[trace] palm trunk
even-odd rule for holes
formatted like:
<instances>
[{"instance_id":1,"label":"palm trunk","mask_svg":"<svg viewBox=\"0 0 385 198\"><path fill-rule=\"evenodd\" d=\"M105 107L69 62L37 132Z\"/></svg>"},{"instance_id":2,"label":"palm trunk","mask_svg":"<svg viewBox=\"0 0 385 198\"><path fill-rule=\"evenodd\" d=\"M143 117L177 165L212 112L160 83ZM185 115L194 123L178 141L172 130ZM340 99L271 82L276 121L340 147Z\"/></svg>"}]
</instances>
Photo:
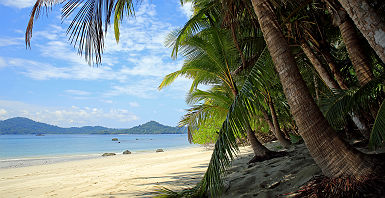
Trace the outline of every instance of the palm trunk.
<instances>
[{"instance_id":1,"label":"palm trunk","mask_svg":"<svg viewBox=\"0 0 385 198\"><path fill-rule=\"evenodd\" d=\"M316 102L319 106L319 100L320 102L319 97L319 91L317 79L315 75L313 77L314 86L315 90Z\"/></svg>"},{"instance_id":2,"label":"palm trunk","mask_svg":"<svg viewBox=\"0 0 385 198\"><path fill-rule=\"evenodd\" d=\"M370 68L370 64L368 58L363 49L358 35L355 30L354 25L351 20L347 17L347 13L343 10L339 10L338 13L335 13L334 21L339 28L344 42L346 46L349 56L356 73L358 79L360 84L363 85L373 79L373 74Z\"/></svg>"},{"instance_id":3,"label":"palm trunk","mask_svg":"<svg viewBox=\"0 0 385 198\"><path fill-rule=\"evenodd\" d=\"M286 148L290 147L290 143L291 144L287 139L285 139L280 129L279 123L278 120L274 106L272 102L268 102L268 103L272 117L274 126L274 133L276 137L282 146Z\"/></svg>"},{"instance_id":4,"label":"palm trunk","mask_svg":"<svg viewBox=\"0 0 385 198\"><path fill-rule=\"evenodd\" d=\"M319 50L322 55L327 63L333 75L341 89L345 90L349 88L348 87L344 81L343 77L342 77L340 72L335 63L331 54L327 51L323 49L321 49Z\"/></svg>"},{"instance_id":5,"label":"palm trunk","mask_svg":"<svg viewBox=\"0 0 385 198\"><path fill-rule=\"evenodd\" d=\"M268 48L280 78L282 86L294 119L298 125L299 131L313 158L325 175L330 177L347 176L354 176L358 177L370 175L374 170L374 166L365 155L351 148L343 141L339 138L334 130L329 124L315 103L307 88L305 83L301 76L288 44L281 31L280 26L272 9L268 0L251 0Z\"/></svg>"},{"instance_id":6,"label":"palm trunk","mask_svg":"<svg viewBox=\"0 0 385 198\"><path fill-rule=\"evenodd\" d=\"M371 46L383 62L385 63L385 24L384 19L381 18L376 11L376 10L370 7L367 0L338 0L349 15L353 21L356 26L367 40Z\"/></svg>"},{"instance_id":7,"label":"palm trunk","mask_svg":"<svg viewBox=\"0 0 385 198\"><path fill-rule=\"evenodd\" d=\"M330 67L333 72L334 69L334 72L333 73L336 79L342 90L347 90L348 88L347 86L340 75L338 70L335 65L334 61L331 55L327 50L323 49L322 49L320 50L319 50L324 57L326 61ZM368 126L368 122L367 124L362 117L362 116L352 113L349 113L350 116L364 138L369 139L370 135L370 131Z\"/></svg>"},{"instance_id":8,"label":"palm trunk","mask_svg":"<svg viewBox=\"0 0 385 198\"><path fill-rule=\"evenodd\" d=\"M253 150L254 154L255 155L253 159L249 161L249 163L259 161L273 157L272 153L274 153L268 149L263 145L259 141L255 135L250 125L249 121L246 120L244 124L247 136ZM233 87L234 88L230 88L235 99L238 93L235 83Z\"/></svg>"},{"instance_id":9,"label":"palm trunk","mask_svg":"<svg viewBox=\"0 0 385 198\"><path fill-rule=\"evenodd\" d=\"M247 137L250 143L253 150L255 156L259 158L263 158L269 155L270 151L266 147L261 144L255 135L255 134L248 123L247 122L246 127L245 125L246 129Z\"/></svg>"},{"instance_id":10,"label":"palm trunk","mask_svg":"<svg viewBox=\"0 0 385 198\"><path fill-rule=\"evenodd\" d=\"M305 40L302 40L301 43L301 47L304 52L314 67L321 78L328 87L332 89L339 89L339 87L335 80L330 76L328 72L323 66L316 55L315 54Z\"/></svg>"},{"instance_id":11,"label":"palm trunk","mask_svg":"<svg viewBox=\"0 0 385 198\"><path fill-rule=\"evenodd\" d=\"M266 122L268 123L270 131L274 133L275 127L274 129L274 125L268 114L268 112L264 109L262 109L262 113Z\"/></svg>"},{"instance_id":12,"label":"palm trunk","mask_svg":"<svg viewBox=\"0 0 385 198\"><path fill-rule=\"evenodd\" d=\"M253 150L255 156L254 157L250 162L252 162L256 160L257 159L262 159L266 158L266 160L271 152L269 149L268 149L263 145L259 141L255 135L255 134L251 128L250 123L246 120L245 125L247 136ZM240 55L242 62L242 69L246 68L247 66L243 53L240 48L239 45L236 35L234 25L232 22L231 26L233 41ZM235 83L231 89L231 90L235 99L238 94L236 85Z\"/></svg>"}]
</instances>

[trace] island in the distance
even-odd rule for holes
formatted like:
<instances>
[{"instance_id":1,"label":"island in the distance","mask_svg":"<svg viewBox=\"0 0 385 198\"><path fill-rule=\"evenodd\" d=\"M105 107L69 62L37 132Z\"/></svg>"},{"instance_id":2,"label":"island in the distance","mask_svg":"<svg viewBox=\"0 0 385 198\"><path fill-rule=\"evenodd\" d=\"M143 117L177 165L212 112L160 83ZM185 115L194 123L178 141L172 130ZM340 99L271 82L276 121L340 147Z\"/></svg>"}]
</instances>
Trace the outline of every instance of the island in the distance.
<instances>
[{"instance_id":1,"label":"island in the distance","mask_svg":"<svg viewBox=\"0 0 385 198\"><path fill-rule=\"evenodd\" d=\"M30 119L22 117L16 117L1 121L0 122L0 134L4 135L7 134L180 134L187 133L187 129L184 127L176 127L166 126L159 123L155 121L151 121L141 125L126 129L116 129L99 126L92 126L76 127L64 128L52 125L34 121Z\"/></svg>"}]
</instances>

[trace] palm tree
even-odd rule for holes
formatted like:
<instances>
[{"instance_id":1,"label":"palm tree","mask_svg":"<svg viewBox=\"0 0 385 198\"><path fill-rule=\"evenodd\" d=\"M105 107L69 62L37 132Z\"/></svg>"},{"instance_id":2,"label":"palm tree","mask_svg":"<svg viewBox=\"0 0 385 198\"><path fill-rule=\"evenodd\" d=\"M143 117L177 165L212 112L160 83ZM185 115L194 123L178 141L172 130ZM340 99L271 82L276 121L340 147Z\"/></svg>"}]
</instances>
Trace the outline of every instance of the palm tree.
<instances>
[{"instance_id":1,"label":"palm tree","mask_svg":"<svg viewBox=\"0 0 385 198\"><path fill-rule=\"evenodd\" d=\"M199 144L214 143L218 137L217 133L226 117L228 109L232 102L232 95L231 91L226 88L228 87L217 85L206 91L195 89L188 93L186 99L186 103L193 107L187 109L187 112L179 122L179 126L188 126L189 139L190 143L194 142Z\"/></svg>"},{"instance_id":2,"label":"palm tree","mask_svg":"<svg viewBox=\"0 0 385 198\"><path fill-rule=\"evenodd\" d=\"M326 120L311 96L300 74L294 59L291 53L288 45L283 35L273 10L268 0L252 0L253 6L265 38L266 43L281 81L285 95L287 99L293 116L299 128L299 131L313 158L322 170L324 174L331 177L345 176L354 176L358 177L366 176L374 172L374 167L372 162L364 155L351 148L343 141L339 138L334 130Z\"/></svg>"},{"instance_id":3,"label":"palm tree","mask_svg":"<svg viewBox=\"0 0 385 198\"><path fill-rule=\"evenodd\" d=\"M316 26L317 22L315 18L312 14L316 12L312 8L308 11L313 13L311 14L306 12L298 14L300 16L292 15L293 12L299 10L292 8L295 10L288 16L292 16L295 19L286 19L287 23L286 25L288 30L288 37L293 39L295 41L299 42L301 48L304 53L314 67L320 77L327 87L333 91L340 89L347 89L347 86L344 82L339 72L332 61L329 54L325 52L323 52L328 61L327 61L330 68L337 80L337 83L323 65L318 57L310 46L308 41L314 45L320 45L318 39L323 37L317 34L320 34L319 27ZM370 133L368 125L361 115L353 113L351 113L351 117L353 121L358 128L362 135L367 139L369 139ZM361 64L354 68L360 68L358 66L365 67ZM362 76L362 72L358 74L359 78ZM295 2L293 6L298 6ZM356 69L356 71L362 71L357 69Z\"/></svg>"},{"instance_id":4,"label":"palm tree","mask_svg":"<svg viewBox=\"0 0 385 198\"><path fill-rule=\"evenodd\" d=\"M223 28L230 30L233 41L241 59L241 65L231 74L238 75L244 70L248 71L255 63L259 55L261 55L265 48L265 44L259 27L258 27L255 14L252 10L251 2L247 1L221 1L223 16ZM272 88L267 80L259 79L260 86L254 88L259 89L262 96L261 101L255 101L263 104L263 100L269 108L271 112L273 120L271 130L283 147L287 148L290 146L290 142L284 138L279 126L277 114L276 114L272 98L270 94ZM277 75L275 75L274 71L263 77L269 76L270 79ZM265 112L263 105L260 103L260 110ZM266 120L269 124L270 119ZM244 41L246 37L246 41Z\"/></svg>"},{"instance_id":5,"label":"palm tree","mask_svg":"<svg viewBox=\"0 0 385 198\"><path fill-rule=\"evenodd\" d=\"M269 0L252 0L254 10L256 14L268 48L281 81L285 95L290 106L290 110L299 128L300 133L313 157L326 176L354 176L358 178L364 177L376 172L375 161L371 158L351 148L340 139L323 116L309 92L300 74L287 42L282 33ZM198 73L191 71L187 76L194 79L193 88L203 83L212 84L217 84L221 83L233 88L232 92L235 99L219 132L218 137L209 167L200 185L201 190L211 189L215 194L221 175L229 165L236 147L235 140L247 127L253 110L257 109L252 99L256 95L248 93L255 88L246 82L238 92L234 78L231 74L230 66L235 71L235 63L239 61L239 50L230 47L230 53L235 55L230 57L227 50L215 51L211 43L201 43L202 40L196 39L197 49L205 46L214 62L213 67L220 65L225 66L219 70L223 79L218 80L211 69L206 69L202 72L204 77L199 77ZM133 14L132 0L98 0L88 0L84 2L75 0L66 2L63 11L63 16L68 17L76 8L81 7L69 29L70 37L74 45L78 47L80 54L85 53L86 59L90 62L100 63L103 50L103 38L111 17L114 12L114 26L116 35L118 35L119 22L123 17L125 12ZM382 35L384 31L383 23L379 22L378 28L371 26L367 28L369 33L363 33L382 60L384 61L383 49L379 49L383 43ZM50 7L57 1L51 0L38 0L32 12L26 35L27 46L32 36L33 20L39 16L42 6ZM357 8L359 1L355 0L351 3L345 0L341 0L343 6L361 31L366 28L364 20L353 16L358 14L352 13ZM222 43L232 39L220 39L217 34L223 34L211 30L200 32L204 36L214 36L215 44L219 46L229 46ZM209 17L209 25L213 24L212 17L202 9L193 17ZM198 32L196 26L191 26L187 36L194 32ZM200 53L187 52L188 56L196 56L200 59ZM251 72L250 76L254 77L258 75ZM360 16L364 16L365 12L359 12ZM373 21L378 21L378 16ZM208 5L214 5L211 1ZM367 15L373 15L373 11ZM348 9L349 6L355 9ZM182 38L180 41L185 42Z\"/></svg>"},{"instance_id":6,"label":"palm tree","mask_svg":"<svg viewBox=\"0 0 385 198\"><path fill-rule=\"evenodd\" d=\"M331 89L339 89L340 87L324 67L321 62L313 51L309 45L306 40L302 39L300 44L302 49L318 73L325 84Z\"/></svg>"},{"instance_id":7,"label":"palm tree","mask_svg":"<svg viewBox=\"0 0 385 198\"><path fill-rule=\"evenodd\" d=\"M373 79L374 76L371 70L369 59L365 53L361 43L358 35L355 30L355 27L353 23L346 12L338 3L334 3L335 4L330 4L331 8L330 10L333 14L333 23L337 25L340 29L341 35L345 44L351 61L356 72L357 77L361 85L365 84L369 81ZM333 3L331 1L328 3Z\"/></svg>"},{"instance_id":8,"label":"palm tree","mask_svg":"<svg viewBox=\"0 0 385 198\"><path fill-rule=\"evenodd\" d=\"M346 11L356 26L367 40L371 46L383 62L385 63L385 24L384 20L380 15L377 10L371 7L368 0L338 0L342 6Z\"/></svg>"},{"instance_id":9,"label":"palm tree","mask_svg":"<svg viewBox=\"0 0 385 198\"><path fill-rule=\"evenodd\" d=\"M159 87L162 88L169 85L179 76L184 76L194 79L190 91L190 92L197 88L198 85L203 84L222 84L230 90L234 99L237 96L238 92L236 81L231 72L236 69L239 56L237 51L229 39L229 34L225 31L221 31L212 23L212 27L204 29L197 34L186 37L178 44L187 59L181 69L166 76ZM248 121L245 121L244 126L248 140L249 140L253 149L255 156L251 161L261 160L275 156L273 152L270 151L259 142L254 133ZM180 37L180 31L174 31L169 42L175 45L175 41Z\"/></svg>"}]
</instances>

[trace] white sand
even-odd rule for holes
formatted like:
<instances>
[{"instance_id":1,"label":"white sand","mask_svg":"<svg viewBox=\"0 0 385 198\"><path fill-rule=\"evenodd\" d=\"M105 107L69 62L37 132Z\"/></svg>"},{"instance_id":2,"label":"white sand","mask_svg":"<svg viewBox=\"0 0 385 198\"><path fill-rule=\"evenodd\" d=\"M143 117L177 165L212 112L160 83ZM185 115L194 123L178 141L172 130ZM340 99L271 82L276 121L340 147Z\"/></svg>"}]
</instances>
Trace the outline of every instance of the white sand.
<instances>
[{"instance_id":1,"label":"white sand","mask_svg":"<svg viewBox=\"0 0 385 198\"><path fill-rule=\"evenodd\" d=\"M110 198L117 197L152 197L157 185L163 186L175 190L180 190L187 187L193 187L202 177L207 167L212 151L199 147L192 147L183 149L167 150L163 153L140 153L128 155L121 155L92 159L62 162L51 164L14 168L0 169L0 197L8 198L19 197L106 197ZM237 197L271 197L295 191L315 175L322 173L311 158L304 144L293 146L286 152L290 153L286 156L256 163L252 165L246 165L252 157L252 151L250 147L241 148L241 152L229 170L225 181L226 187L223 197L233 198ZM278 143L274 142L266 145L272 150L278 150Z\"/></svg>"},{"instance_id":2,"label":"white sand","mask_svg":"<svg viewBox=\"0 0 385 198\"><path fill-rule=\"evenodd\" d=\"M157 185L178 189L189 186L192 186L199 181L207 167L212 151L208 151L201 147L186 148L171 150L166 150L162 153L136 153L128 155L119 155L93 159L71 161L49 164L15 168L0 169L0 197L8 198L19 197L129 197L151 197L151 193L155 190Z\"/></svg>"},{"instance_id":3,"label":"white sand","mask_svg":"<svg viewBox=\"0 0 385 198\"><path fill-rule=\"evenodd\" d=\"M242 198L255 197L259 198L282 197L287 197L282 195L297 191L300 187L309 181L313 176L322 174L321 171L310 156L309 152L304 144L292 145L287 151L289 155L260 162L249 165L246 164L253 157L250 147L244 148L236 160L234 160L232 168L229 169L225 184L226 184L226 189L222 197L227 198ZM279 146L278 142L271 142L266 144L269 149L277 151Z\"/></svg>"}]
</instances>

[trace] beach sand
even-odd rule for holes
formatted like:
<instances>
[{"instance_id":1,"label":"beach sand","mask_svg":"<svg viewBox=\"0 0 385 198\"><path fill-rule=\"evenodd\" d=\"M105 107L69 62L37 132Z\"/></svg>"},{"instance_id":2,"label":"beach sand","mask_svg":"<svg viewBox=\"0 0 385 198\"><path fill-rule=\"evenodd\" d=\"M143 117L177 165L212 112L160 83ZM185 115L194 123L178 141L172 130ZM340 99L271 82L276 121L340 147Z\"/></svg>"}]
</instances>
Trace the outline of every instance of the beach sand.
<instances>
[{"instance_id":1,"label":"beach sand","mask_svg":"<svg viewBox=\"0 0 385 198\"><path fill-rule=\"evenodd\" d=\"M157 185L178 189L195 185L200 179L206 169L211 156L212 151L206 149L202 147L190 147L171 150L166 150L160 153L135 153L127 155L120 155L91 159L79 160L48 164L14 168L6 168L0 169L0 197L4 198L23 197L114 197L152 197L151 192L155 191Z\"/></svg>"},{"instance_id":2,"label":"beach sand","mask_svg":"<svg viewBox=\"0 0 385 198\"><path fill-rule=\"evenodd\" d=\"M8 198L19 197L106 197L110 198L117 197L153 197L157 186L163 186L175 190L180 190L186 187L193 187L202 177L207 167L212 151L201 147L182 148L184 149L166 150L162 153L136 153L128 155L121 155L98 158L24 167L0 169L0 197ZM233 198L237 197L273 197L295 191L314 176L322 173L311 158L304 144L294 145L287 151L287 156L264 161L250 165L246 164L252 157L252 151L250 147L242 147L237 159L233 163L225 179L225 192L221 197ZM272 150L279 150L279 144L275 141L266 145Z\"/></svg>"},{"instance_id":3,"label":"beach sand","mask_svg":"<svg viewBox=\"0 0 385 198\"><path fill-rule=\"evenodd\" d=\"M311 157L308 150L304 144L292 145L287 151L286 149L287 155L282 157L272 159L247 165L247 163L252 157L252 150L248 147L242 149L240 154L237 159L233 161L232 167L228 171L225 181L225 191L221 197L228 198L243 198L254 197L259 198L282 197L289 197L289 195L298 190L300 186L305 184L316 175L321 175L322 172ZM270 142L264 145L271 150L278 151L282 151L278 142Z\"/></svg>"}]
</instances>

